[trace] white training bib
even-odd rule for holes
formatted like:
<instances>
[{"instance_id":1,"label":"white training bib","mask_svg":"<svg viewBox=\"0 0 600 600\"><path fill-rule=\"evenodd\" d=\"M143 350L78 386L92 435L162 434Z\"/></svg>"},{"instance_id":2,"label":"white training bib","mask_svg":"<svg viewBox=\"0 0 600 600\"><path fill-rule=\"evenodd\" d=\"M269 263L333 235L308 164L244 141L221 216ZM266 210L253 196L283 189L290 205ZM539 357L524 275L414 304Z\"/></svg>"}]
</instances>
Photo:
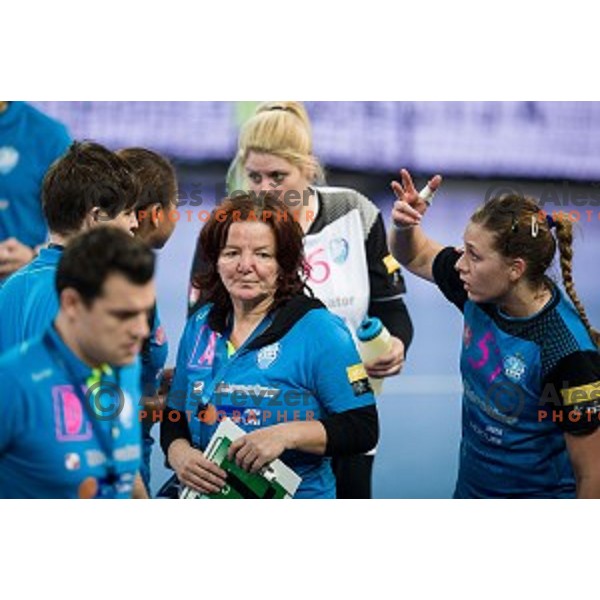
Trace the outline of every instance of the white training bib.
<instances>
[{"instance_id":1,"label":"white training bib","mask_svg":"<svg viewBox=\"0 0 600 600\"><path fill-rule=\"evenodd\" d=\"M370 290L364 239L363 227L358 209L353 210L329 224L316 234L307 234L304 239L305 255L310 268L310 273L307 283L317 297L334 313L343 319L351 331L356 342L355 332L367 313L370 295Z\"/></svg>"}]
</instances>

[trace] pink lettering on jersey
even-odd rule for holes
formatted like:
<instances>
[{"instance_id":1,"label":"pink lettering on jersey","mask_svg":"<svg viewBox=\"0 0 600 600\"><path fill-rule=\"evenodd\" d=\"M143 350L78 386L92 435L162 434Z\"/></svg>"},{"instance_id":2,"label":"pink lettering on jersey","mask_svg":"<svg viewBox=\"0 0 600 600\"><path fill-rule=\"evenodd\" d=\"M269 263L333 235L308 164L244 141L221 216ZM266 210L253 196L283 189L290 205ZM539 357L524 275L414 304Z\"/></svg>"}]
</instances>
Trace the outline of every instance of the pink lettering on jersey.
<instances>
[{"instance_id":1,"label":"pink lettering on jersey","mask_svg":"<svg viewBox=\"0 0 600 600\"><path fill-rule=\"evenodd\" d=\"M54 413L56 439L60 441L78 441L91 439L92 435L92 428L84 413L84 408L80 405L82 404L70 385L64 385L62 386L55 386L52 390Z\"/></svg>"},{"instance_id":2,"label":"pink lettering on jersey","mask_svg":"<svg viewBox=\"0 0 600 600\"><path fill-rule=\"evenodd\" d=\"M468 361L472 368L476 370L480 370L487 365L491 357L490 355L492 350L496 356L495 361L498 363L499 350L492 332L488 330L477 343L477 347L481 353L481 357L477 361L469 355ZM488 378L489 383L492 383L502 371L502 364L497 364L495 368ZM468 341L470 346L472 333L469 329L469 334Z\"/></svg>"},{"instance_id":3,"label":"pink lettering on jersey","mask_svg":"<svg viewBox=\"0 0 600 600\"><path fill-rule=\"evenodd\" d=\"M490 332L488 332L478 341L477 346L481 353L481 358L476 362L472 357L468 357L468 360L472 368L479 370L487 364L489 357L490 352L487 343L493 340L493 334Z\"/></svg>"},{"instance_id":4,"label":"pink lettering on jersey","mask_svg":"<svg viewBox=\"0 0 600 600\"><path fill-rule=\"evenodd\" d=\"M213 332L209 335L208 340L204 343L205 333L209 329L207 325L203 325L199 332L195 342L195 346L190 359L189 366L196 366L211 367L214 361L216 349L217 333ZM202 350L202 344L205 343L206 345Z\"/></svg>"}]
</instances>

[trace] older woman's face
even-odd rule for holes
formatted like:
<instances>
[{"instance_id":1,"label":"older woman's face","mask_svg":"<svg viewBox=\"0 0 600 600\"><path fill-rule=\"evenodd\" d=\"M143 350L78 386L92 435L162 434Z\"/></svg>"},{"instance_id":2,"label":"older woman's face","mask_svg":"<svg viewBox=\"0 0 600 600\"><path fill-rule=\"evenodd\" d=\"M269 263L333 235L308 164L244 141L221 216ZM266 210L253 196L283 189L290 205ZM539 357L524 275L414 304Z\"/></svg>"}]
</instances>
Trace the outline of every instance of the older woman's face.
<instances>
[{"instance_id":1,"label":"older woman's face","mask_svg":"<svg viewBox=\"0 0 600 600\"><path fill-rule=\"evenodd\" d=\"M256 303L273 299L277 288L277 279L279 272L279 266L276 257L276 246L275 237L270 226L264 223L243 221L232 224L229 229L227 241L219 256L218 263L218 271L224 286L230 294L233 302Z\"/></svg>"}]
</instances>

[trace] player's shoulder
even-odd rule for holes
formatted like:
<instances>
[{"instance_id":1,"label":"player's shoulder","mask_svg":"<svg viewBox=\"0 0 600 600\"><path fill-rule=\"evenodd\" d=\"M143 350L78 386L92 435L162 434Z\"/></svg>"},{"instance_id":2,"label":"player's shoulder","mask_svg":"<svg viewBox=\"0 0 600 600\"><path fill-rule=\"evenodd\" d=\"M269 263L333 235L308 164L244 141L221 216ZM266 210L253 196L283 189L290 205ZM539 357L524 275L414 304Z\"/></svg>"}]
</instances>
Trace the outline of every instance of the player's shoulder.
<instances>
[{"instance_id":1,"label":"player's shoulder","mask_svg":"<svg viewBox=\"0 0 600 600\"><path fill-rule=\"evenodd\" d=\"M47 354L44 350L42 342L41 336L37 336L21 343L15 346L0 356L0 377L4 380L9 379L13 381L26 381L31 379L37 371L43 370L49 367Z\"/></svg>"},{"instance_id":2,"label":"player's shoulder","mask_svg":"<svg viewBox=\"0 0 600 600\"><path fill-rule=\"evenodd\" d=\"M328 206L332 204L345 207L350 210L355 208L361 210L378 212L377 208L371 200L361 193L351 188L343 187L324 186L322 187L317 187L316 190L324 204Z\"/></svg>"},{"instance_id":3,"label":"player's shoulder","mask_svg":"<svg viewBox=\"0 0 600 600\"><path fill-rule=\"evenodd\" d=\"M214 304L211 303L205 303L189 316L186 323L186 328L188 329L192 328L193 329L197 328L203 325L207 322L211 310Z\"/></svg>"},{"instance_id":4,"label":"player's shoulder","mask_svg":"<svg viewBox=\"0 0 600 600\"><path fill-rule=\"evenodd\" d=\"M38 109L33 105L27 102L23 102L20 107L23 114L30 124L34 125L49 131L54 131L60 133L67 133L67 129L65 125L56 119Z\"/></svg>"},{"instance_id":5,"label":"player's shoulder","mask_svg":"<svg viewBox=\"0 0 600 600\"><path fill-rule=\"evenodd\" d=\"M343 319L326 308L322 307L307 312L297 324L297 334L301 335L307 342L316 347L326 348L328 344L353 342L351 334Z\"/></svg>"},{"instance_id":6,"label":"player's shoulder","mask_svg":"<svg viewBox=\"0 0 600 600\"><path fill-rule=\"evenodd\" d=\"M319 187L315 189L319 195L320 203L319 211L323 211L323 217L326 224L332 223L335 221L344 217L353 211L357 211L360 217L365 236L367 236L380 213L379 209L372 201L362 194L354 189L342 187Z\"/></svg>"}]
</instances>

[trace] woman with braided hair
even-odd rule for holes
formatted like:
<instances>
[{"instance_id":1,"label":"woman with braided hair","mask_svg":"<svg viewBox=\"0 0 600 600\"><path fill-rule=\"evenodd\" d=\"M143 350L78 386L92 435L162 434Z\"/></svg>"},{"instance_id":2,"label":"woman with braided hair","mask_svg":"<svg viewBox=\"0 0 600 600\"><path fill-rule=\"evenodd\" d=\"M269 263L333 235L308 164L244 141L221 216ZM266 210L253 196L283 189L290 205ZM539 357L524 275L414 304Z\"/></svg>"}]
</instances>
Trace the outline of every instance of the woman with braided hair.
<instances>
[{"instance_id":1,"label":"woman with braided hair","mask_svg":"<svg viewBox=\"0 0 600 600\"><path fill-rule=\"evenodd\" d=\"M576 308L580 316L596 345L600 347L600 332L592 327L588 318L585 310L575 290L572 272L573 245L573 225L571 219L563 215L560 219L554 220L550 215L546 215L546 219L549 224L553 224L556 228L556 238L558 243L560 259L560 266L564 287L569 297Z\"/></svg>"},{"instance_id":2,"label":"woman with braided hair","mask_svg":"<svg viewBox=\"0 0 600 600\"><path fill-rule=\"evenodd\" d=\"M572 274L572 223L566 219L556 220L543 214L535 199L512 194L492 199L476 210L465 229L463 249L445 248L425 235L420 223L431 205L415 189L409 172L403 169L400 182L391 183L397 198L392 210L394 228L390 235L390 246L397 259L413 273L436 284L448 300L461 310L465 318L460 372L463 380L462 436L455 498L499 498L600 497L600 333L592 328L574 286ZM547 275L558 248L563 284L571 303ZM442 180L437 176L429 182L430 189L436 189Z\"/></svg>"}]
</instances>

